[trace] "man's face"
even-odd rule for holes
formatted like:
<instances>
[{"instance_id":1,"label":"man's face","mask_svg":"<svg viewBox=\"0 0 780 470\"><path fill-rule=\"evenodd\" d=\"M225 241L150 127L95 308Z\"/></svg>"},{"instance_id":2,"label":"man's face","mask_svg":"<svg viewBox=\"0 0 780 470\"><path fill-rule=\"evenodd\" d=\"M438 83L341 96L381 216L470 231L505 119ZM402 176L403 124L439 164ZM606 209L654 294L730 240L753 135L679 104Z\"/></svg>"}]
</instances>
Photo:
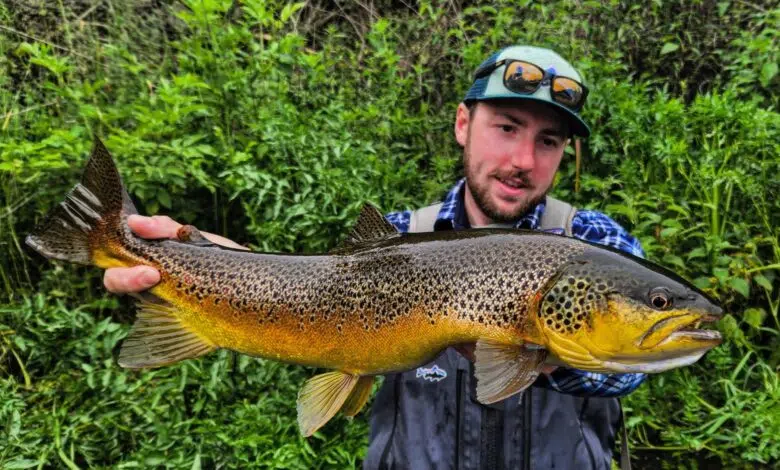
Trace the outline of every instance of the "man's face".
<instances>
[{"instance_id":1,"label":"man's face","mask_svg":"<svg viewBox=\"0 0 780 470\"><path fill-rule=\"evenodd\" d=\"M464 148L464 164L467 184L465 196L466 209L471 225L478 226L493 223L506 223L515 221L540 202L550 188L567 143L567 125L557 112L545 104L525 100L500 102L480 102L472 114L463 103L458 108L455 126L456 139Z\"/></svg>"}]
</instances>

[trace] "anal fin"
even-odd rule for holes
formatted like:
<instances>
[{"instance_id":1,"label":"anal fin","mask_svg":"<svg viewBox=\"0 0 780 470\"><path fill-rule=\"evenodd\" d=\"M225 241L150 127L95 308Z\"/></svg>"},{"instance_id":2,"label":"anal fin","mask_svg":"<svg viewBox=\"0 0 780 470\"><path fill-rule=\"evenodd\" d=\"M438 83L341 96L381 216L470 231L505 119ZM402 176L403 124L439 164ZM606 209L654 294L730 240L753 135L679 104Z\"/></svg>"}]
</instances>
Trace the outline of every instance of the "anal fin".
<instances>
[{"instance_id":1,"label":"anal fin","mask_svg":"<svg viewBox=\"0 0 780 470\"><path fill-rule=\"evenodd\" d=\"M139 307L136 319L129 335L122 345L118 361L121 366L127 368L140 368L165 366L186 359L199 357L217 349L217 346L188 328L180 321L176 314L176 308L165 301L149 293L145 295L138 295Z\"/></svg>"},{"instance_id":2,"label":"anal fin","mask_svg":"<svg viewBox=\"0 0 780 470\"><path fill-rule=\"evenodd\" d=\"M528 349L521 345L507 344L482 339L477 341L475 353L475 375L477 379L477 400L484 404L494 403L520 392L532 384L539 375L541 367L547 357L547 351L543 349Z\"/></svg>"},{"instance_id":3,"label":"anal fin","mask_svg":"<svg viewBox=\"0 0 780 470\"><path fill-rule=\"evenodd\" d=\"M298 395L297 405L298 423L301 434L306 437L310 436L331 419L345 403L359 381L359 376L337 371L333 371L317 375L306 381Z\"/></svg>"},{"instance_id":4,"label":"anal fin","mask_svg":"<svg viewBox=\"0 0 780 470\"><path fill-rule=\"evenodd\" d=\"M364 406L370 396L374 377L372 376L361 376L358 381L353 390L342 407L342 411L346 416L351 417L356 416Z\"/></svg>"}]
</instances>

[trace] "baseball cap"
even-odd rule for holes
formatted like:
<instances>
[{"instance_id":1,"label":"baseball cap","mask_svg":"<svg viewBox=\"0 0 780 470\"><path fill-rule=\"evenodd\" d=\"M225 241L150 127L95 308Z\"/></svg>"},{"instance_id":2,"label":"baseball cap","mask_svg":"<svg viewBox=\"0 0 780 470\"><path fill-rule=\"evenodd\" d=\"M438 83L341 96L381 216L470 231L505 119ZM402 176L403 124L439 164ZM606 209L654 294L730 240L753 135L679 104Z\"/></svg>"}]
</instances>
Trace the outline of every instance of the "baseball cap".
<instances>
[{"instance_id":1,"label":"baseball cap","mask_svg":"<svg viewBox=\"0 0 780 470\"><path fill-rule=\"evenodd\" d=\"M573 109L554 101L550 88L551 82L544 82L532 93L523 93L513 92L505 86L504 76L505 68L509 65L501 65L487 75L474 80L463 101L467 104L471 102L498 99L532 100L548 104L563 112L569 119L570 127L573 134L579 136L586 137L590 136L590 130L580 115L580 109ZM582 84L582 79L580 75L572 65L555 52L549 49L539 47L522 45L507 47L491 55L480 66L477 70L482 70L505 60L517 60L536 65L546 72L557 77L566 77Z\"/></svg>"}]
</instances>

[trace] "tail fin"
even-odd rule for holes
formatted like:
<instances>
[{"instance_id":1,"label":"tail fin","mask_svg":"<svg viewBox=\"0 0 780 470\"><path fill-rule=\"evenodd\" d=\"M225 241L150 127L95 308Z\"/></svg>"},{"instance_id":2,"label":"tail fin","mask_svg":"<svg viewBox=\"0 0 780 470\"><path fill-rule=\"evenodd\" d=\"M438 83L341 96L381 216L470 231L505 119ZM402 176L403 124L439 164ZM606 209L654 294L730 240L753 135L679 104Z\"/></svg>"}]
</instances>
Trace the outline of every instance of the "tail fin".
<instances>
[{"instance_id":1,"label":"tail fin","mask_svg":"<svg viewBox=\"0 0 780 470\"><path fill-rule=\"evenodd\" d=\"M122 184L121 178L112 157L101 141L95 137L92 151L81 181L67 195L64 201L54 208L26 239L27 245L46 257L87 265L94 264L93 250L98 246L105 246L106 239L112 237L119 241L127 230L125 222L126 216L137 212Z\"/></svg>"}]
</instances>

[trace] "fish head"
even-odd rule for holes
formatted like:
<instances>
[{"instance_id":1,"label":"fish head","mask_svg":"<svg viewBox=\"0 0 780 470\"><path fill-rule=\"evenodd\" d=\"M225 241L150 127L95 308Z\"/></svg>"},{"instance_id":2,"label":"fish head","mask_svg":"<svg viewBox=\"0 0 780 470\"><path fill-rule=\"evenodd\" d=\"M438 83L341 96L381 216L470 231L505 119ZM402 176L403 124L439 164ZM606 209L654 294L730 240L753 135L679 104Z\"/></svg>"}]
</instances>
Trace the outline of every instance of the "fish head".
<instances>
[{"instance_id":1,"label":"fish head","mask_svg":"<svg viewBox=\"0 0 780 470\"><path fill-rule=\"evenodd\" d=\"M706 351L722 343L719 331L699 328L700 323L712 323L721 317L722 310L711 298L691 284L670 271L643 260L613 251L593 248L562 269L550 283L540 299L537 324L545 337L549 351L564 363L579 369L600 372L635 372L654 373L695 363Z\"/></svg>"}]
</instances>

